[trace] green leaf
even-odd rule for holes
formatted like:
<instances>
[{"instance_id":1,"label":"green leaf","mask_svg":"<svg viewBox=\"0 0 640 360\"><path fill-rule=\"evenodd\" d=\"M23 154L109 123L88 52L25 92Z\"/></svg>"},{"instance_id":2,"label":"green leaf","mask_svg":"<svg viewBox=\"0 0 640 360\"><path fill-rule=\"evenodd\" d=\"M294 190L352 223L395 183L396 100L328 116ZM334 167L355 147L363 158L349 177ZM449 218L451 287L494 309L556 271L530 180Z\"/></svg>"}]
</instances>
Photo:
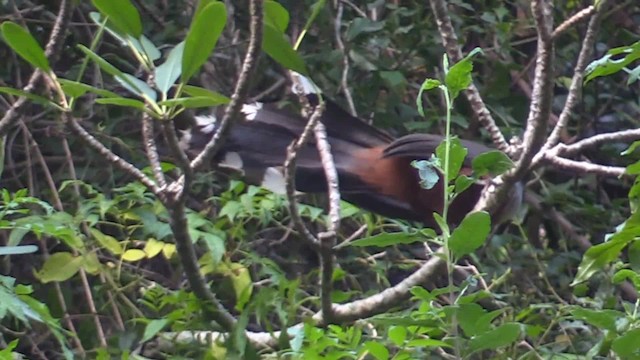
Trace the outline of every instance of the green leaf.
<instances>
[{"instance_id":1,"label":"green leaf","mask_svg":"<svg viewBox=\"0 0 640 360\"><path fill-rule=\"evenodd\" d=\"M46 283L56 281L60 282L68 280L78 272L84 262L83 257L76 257L68 252L60 252L52 254L48 259L46 259L41 270L35 273L35 275L41 282Z\"/></svg>"},{"instance_id":2,"label":"green leaf","mask_svg":"<svg viewBox=\"0 0 640 360\"><path fill-rule=\"evenodd\" d=\"M141 80L130 74L122 73L122 75L115 77L116 82L117 81L124 87L129 91L137 96L155 101L157 96L155 90L150 87L147 83Z\"/></svg>"},{"instance_id":3,"label":"green leaf","mask_svg":"<svg viewBox=\"0 0 640 360\"><path fill-rule=\"evenodd\" d=\"M625 317L625 314L615 310L611 310L603 309L595 310L584 308L579 308L577 307L570 312L576 318L584 321L600 329L606 329L615 332L617 328L616 324L618 320Z\"/></svg>"},{"instance_id":4,"label":"green leaf","mask_svg":"<svg viewBox=\"0 0 640 360\"><path fill-rule=\"evenodd\" d=\"M449 246L454 256L454 258L459 259L464 256L471 253L480 247L485 241L488 236L491 229L491 222L489 214L483 211L467 214L458 227L453 232L449 240Z\"/></svg>"},{"instance_id":5,"label":"green leaf","mask_svg":"<svg viewBox=\"0 0 640 360\"><path fill-rule=\"evenodd\" d=\"M118 31L132 36L137 39L142 35L142 25L139 12L138 11L129 0L92 0L94 5L103 15L108 17Z\"/></svg>"},{"instance_id":6,"label":"green leaf","mask_svg":"<svg viewBox=\"0 0 640 360\"><path fill-rule=\"evenodd\" d=\"M375 359L380 360L389 360L389 350L382 344L379 342L369 341L364 343L363 348L367 350Z\"/></svg>"},{"instance_id":7,"label":"green leaf","mask_svg":"<svg viewBox=\"0 0 640 360\"><path fill-rule=\"evenodd\" d=\"M236 304L235 308L239 311L242 311L249 300L251 296L253 288L253 282L249 270L243 265L239 263L232 263L230 266L230 271L228 275L230 275L236 298Z\"/></svg>"},{"instance_id":8,"label":"green leaf","mask_svg":"<svg viewBox=\"0 0 640 360\"><path fill-rule=\"evenodd\" d=\"M107 235L103 233L97 229L91 227L90 232L96 240L100 246L115 255L119 255L123 253L124 250L119 241L114 238L114 237Z\"/></svg>"},{"instance_id":9,"label":"green leaf","mask_svg":"<svg viewBox=\"0 0 640 360\"><path fill-rule=\"evenodd\" d=\"M624 69L628 65L640 58L640 41L639 41L629 46L621 47L612 49L605 55L601 58L592 62L586 67L585 72L587 75L585 80L585 84L598 77L611 75Z\"/></svg>"},{"instance_id":10,"label":"green leaf","mask_svg":"<svg viewBox=\"0 0 640 360\"><path fill-rule=\"evenodd\" d=\"M66 110L54 102L42 96L37 95L23 91L18 89L7 87L0 87L0 92L12 95L24 97L37 104L51 107L60 111L66 111Z\"/></svg>"},{"instance_id":11,"label":"green leaf","mask_svg":"<svg viewBox=\"0 0 640 360\"><path fill-rule=\"evenodd\" d=\"M514 165L513 161L505 154L498 150L492 150L479 155L472 160L472 168L476 176L480 177L489 174L492 176L498 176L510 170Z\"/></svg>"},{"instance_id":12,"label":"green leaf","mask_svg":"<svg viewBox=\"0 0 640 360\"><path fill-rule=\"evenodd\" d=\"M447 185L449 182L457 177L463 164L467 154L467 149L463 147L459 139L453 136L450 140L449 163ZM446 148L446 142L442 141L438 146L435 153L440 160L442 166L444 171L445 162Z\"/></svg>"},{"instance_id":13,"label":"green leaf","mask_svg":"<svg viewBox=\"0 0 640 360\"><path fill-rule=\"evenodd\" d=\"M622 269L615 273L612 279L614 284L618 284L626 280L631 281L636 289L636 291L640 291L640 274L632 270L628 269Z\"/></svg>"},{"instance_id":14,"label":"green leaf","mask_svg":"<svg viewBox=\"0 0 640 360\"><path fill-rule=\"evenodd\" d=\"M200 232L200 236L206 244L208 249L211 254L212 258L214 264L218 264L221 260L224 255L225 251L225 244L224 233L219 235L214 232L211 233L207 232Z\"/></svg>"},{"instance_id":15,"label":"green leaf","mask_svg":"<svg viewBox=\"0 0 640 360\"><path fill-rule=\"evenodd\" d=\"M227 103L231 100L229 98L217 92L207 89L200 87L189 85L183 85L183 91L187 94L193 97L208 97L222 101L226 101L223 103Z\"/></svg>"},{"instance_id":16,"label":"green leaf","mask_svg":"<svg viewBox=\"0 0 640 360\"><path fill-rule=\"evenodd\" d=\"M90 85L74 81L61 78L58 78L58 82L59 82L63 91L67 96L76 98L82 96L88 92L94 93L101 96L106 97L119 97L116 93L106 90L94 87Z\"/></svg>"},{"instance_id":17,"label":"green leaf","mask_svg":"<svg viewBox=\"0 0 640 360\"><path fill-rule=\"evenodd\" d=\"M264 25L262 45L263 50L274 60L285 68L295 71L304 75L308 75L308 71L304 62L285 37L284 34L274 27L266 23Z\"/></svg>"},{"instance_id":18,"label":"green leaf","mask_svg":"<svg viewBox=\"0 0 640 360\"><path fill-rule=\"evenodd\" d=\"M406 327L400 326L391 326L388 331L388 337L394 344L398 346L402 346L404 343L406 339L407 335L407 331Z\"/></svg>"},{"instance_id":19,"label":"green leaf","mask_svg":"<svg viewBox=\"0 0 640 360\"><path fill-rule=\"evenodd\" d=\"M422 95L424 91L428 91L438 87L442 85L442 84L439 80L435 79L428 78L423 81L423 82L420 88L417 98L416 97L418 111L423 118L425 115L423 107L423 104Z\"/></svg>"},{"instance_id":20,"label":"green leaf","mask_svg":"<svg viewBox=\"0 0 640 360\"><path fill-rule=\"evenodd\" d=\"M356 17L351 23L346 33L347 40L351 41L359 35L365 33L371 33L379 31L383 29L385 25L385 21L377 21L371 20L367 18L361 17Z\"/></svg>"},{"instance_id":21,"label":"green leaf","mask_svg":"<svg viewBox=\"0 0 640 360\"><path fill-rule=\"evenodd\" d=\"M186 108L197 108L218 106L229 102L229 99L221 95L221 98L205 97L201 96L197 97L179 98L171 99L159 102L158 105L165 106L173 107L178 106L182 106Z\"/></svg>"},{"instance_id":22,"label":"green leaf","mask_svg":"<svg viewBox=\"0 0 640 360\"><path fill-rule=\"evenodd\" d=\"M181 42L173 48L169 53L165 62L155 69L155 82L158 89L165 95L180 76L182 68L182 60L184 49L184 42Z\"/></svg>"},{"instance_id":23,"label":"green leaf","mask_svg":"<svg viewBox=\"0 0 640 360\"><path fill-rule=\"evenodd\" d=\"M146 257L146 253L142 250L138 249L127 249L122 256L123 261L133 262L141 260L145 258Z\"/></svg>"},{"instance_id":24,"label":"green leaf","mask_svg":"<svg viewBox=\"0 0 640 360\"><path fill-rule=\"evenodd\" d=\"M145 342L151 339L157 334L169 323L169 319L156 319L149 321L145 328L141 342Z\"/></svg>"},{"instance_id":25,"label":"green leaf","mask_svg":"<svg viewBox=\"0 0 640 360\"><path fill-rule=\"evenodd\" d=\"M142 49L149 59L149 60L153 62L161 57L161 53L159 49L144 35L143 34L140 38L140 44Z\"/></svg>"},{"instance_id":26,"label":"green leaf","mask_svg":"<svg viewBox=\"0 0 640 360\"><path fill-rule=\"evenodd\" d=\"M448 90L451 95L451 102L455 99L461 91L466 89L472 83L471 73L473 69L473 65L472 58L479 53L483 53L480 48L475 48L463 59L451 67L445 76L445 83Z\"/></svg>"},{"instance_id":27,"label":"green leaf","mask_svg":"<svg viewBox=\"0 0 640 360\"><path fill-rule=\"evenodd\" d=\"M264 23L272 26L283 34L285 32L289 23L289 14L287 10L279 3L275 1L271 0L264 1Z\"/></svg>"},{"instance_id":28,"label":"green leaf","mask_svg":"<svg viewBox=\"0 0 640 360\"><path fill-rule=\"evenodd\" d=\"M227 12L224 3L220 2L212 2L196 13L192 22L191 27L185 41L184 51L182 61L182 82L185 83L195 74L206 61L214 48L226 24L227 18Z\"/></svg>"},{"instance_id":29,"label":"green leaf","mask_svg":"<svg viewBox=\"0 0 640 360\"><path fill-rule=\"evenodd\" d=\"M488 312L481 306L475 303L470 303L468 304L461 304L456 311L457 320L464 333L468 337L475 336L486 332L490 330L490 322L485 321L480 323L480 321Z\"/></svg>"},{"instance_id":30,"label":"green leaf","mask_svg":"<svg viewBox=\"0 0 640 360\"><path fill-rule=\"evenodd\" d=\"M425 240L425 236L420 233L412 233L399 232L395 233L382 233L369 237L356 240L346 244L345 246L355 246L360 247L369 246L384 247L399 244L408 244ZM342 247L343 245L339 246Z\"/></svg>"},{"instance_id":31,"label":"green leaf","mask_svg":"<svg viewBox=\"0 0 640 360\"><path fill-rule=\"evenodd\" d=\"M147 258L152 258L158 255L162 250L165 245L165 243L161 241L159 241L153 238L149 238L147 241L143 250L145 253Z\"/></svg>"},{"instance_id":32,"label":"green leaf","mask_svg":"<svg viewBox=\"0 0 640 360\"><path fill-rule=\"evenodd\" d=\"M122 106L135 108L141 110L145 110L145 105L143 102L138 100L119 97L120 98L106 98L96 99L96 103L100 104Z\"/></svg>"},{"instance_id":33,"label":"green leaf","mask_svg":"<svg viewBox=\"0 0 640 360\"><path fill-rule=\"evenodd\" d=\"M43 49L28 31L22 27L10 21L4 21L1 26L2 33L6 43L21 57L35 67L42 70L47 73L51 72L50 65Z\"/></svg>"},{"instance_id":34,"label":"green leaf","mask_svg":"<svg viewBox=\"0 0 640 360\"><path fill-rule=\"evenodd\" d=\"M83 45L78 45L78 48L83 52L91 59L98 64L101 69L111 75L122 84L126 84L127 88L133 93L142 95L143 91L139 89L135 83L130 81L132 78L141 81L130 75L124 73L118 69L102 58L97 54ZM153 97L155 100L155 92Z\"/></svg>"},{"instance_id":35,"label":"green leaf","mask_svg":"<svg viewBox=\"0 0 640 360\"><path fill-rule=\"evenodd\" d=\"M505 323L497 328L470 339L469 346L472 351L476 351L492 349L497 349L514 343L519 338L521 331L521 325L516 323Z\"/></svg>"},{"instance_id":36,"label":"green leaf","mask_svg":"<svg viewBox=\"0 0 640 360\"><path fill-rule=\"evenodd\" d=\"M22 246L0 246L0 256L9 255L16 255L33 253L37 251L38 247L34 245L24 245Z\"/></svg>"},{"instance_id":37,"label":"green leaf","mask_svg":"<svg viewBox=\"0 0 640 360\"><path fill-rule=\"evenodd\" d=\"M621 359L632 359L636 360L640 358L640 341L637 339L640 339L640 328L636 328L626 332L614 340L611 345L612 348Z\"/></svg>"}]
</instances>

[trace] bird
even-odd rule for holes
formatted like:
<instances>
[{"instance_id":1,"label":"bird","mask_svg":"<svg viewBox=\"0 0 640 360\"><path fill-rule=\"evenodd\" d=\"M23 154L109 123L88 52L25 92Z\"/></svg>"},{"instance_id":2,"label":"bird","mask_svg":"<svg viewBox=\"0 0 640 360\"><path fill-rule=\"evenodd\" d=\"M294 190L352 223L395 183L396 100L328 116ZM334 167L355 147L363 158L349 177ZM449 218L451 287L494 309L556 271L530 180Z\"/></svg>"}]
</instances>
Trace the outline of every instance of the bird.
<instances>
[{"instance_id":1,"label":"bird","mask_svg":"<svg viewBox=\"0 0 640 360\"><path fill-rule=\"evenodd\" d=\"M422 188L417 170L411 162L429 159L443 140L443 136L423 133L406 135L396 138L350 114L330 99L323 99L325 108L320 120L325 126L339 181L339 188L342 199L359 207L386 217L423 223L426 226L434 228L437 224L434 218L434 211L442 215L444 200L443 190L444 182L441 173L435 186L429 189ZM262 186L275 193L285 194L285 181L283 170L288 146L301 135L307 120L299 114L281 108L275 103L254 102L243 105L241 112L242 118L232 126L224 145L213 161L222 167L234 169L242 173L246 182ZM304 193L325 193L327 189L324 171L314 140L312 139L298 151L295 175L295 190ZM182 131L180 145L191 157L200 152L218 128L217 117L213 115L195 116L195 124L190 128ZM447 219L452 224L459 224L467 213L473 210L481 195L484 185L480 183L475 183L455 197L450 205ZM491 148L473 141L461 140L462 145L467 148L467 154L461 171L469 176L472 159ZM301 77L302 86L293 87L294 91L302 91L312 104L318 103L317 87L308 79Z\"/></svg>"}]
</instances>

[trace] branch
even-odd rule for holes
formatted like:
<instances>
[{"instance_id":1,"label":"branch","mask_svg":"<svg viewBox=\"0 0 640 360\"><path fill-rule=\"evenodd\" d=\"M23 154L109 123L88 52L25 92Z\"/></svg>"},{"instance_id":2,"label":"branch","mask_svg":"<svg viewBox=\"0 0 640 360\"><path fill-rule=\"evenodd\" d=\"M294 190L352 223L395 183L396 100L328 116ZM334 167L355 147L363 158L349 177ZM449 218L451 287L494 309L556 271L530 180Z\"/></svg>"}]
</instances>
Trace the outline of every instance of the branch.
<instances>
[{"instance_id":1,"label":"branch","mask_svg":"<svg viewBox=\"0 0 640 360\"><path fill-rule=\"evenodd\" d=\"M631 129L620 131L600 134L592 136L569 145L563 144L559 144L550 150L555 152L554 154L568 155L572 155L580 153L589 148L597 146L604 143L625 142L639 140L640 138L640 129Z\"/></svg>"},{"instance_id":2,"label":"branch","mask_svg":"<svg viewBox=\"0 0 640 360\"><path fill-rule=\"evenodd\" d=\"M619 177L625 175L626 169L623 167L618 167L595 164L584 161L580 161L572 160L557 156L549 155L545 155L541 161L554 167L578 173L589 173L602 175Z\"/></svg>"},{"instance_id":3,"label":"branch","mask_svg":"<svg viewBox=\"0 0 640 360\"><path fill-rule=\"evenodd\" d=\"M70 19L70 14L72 6L72 1L66 0L62 0L60 4L60 8L53 27L48 41L45 47L45 54L52 65L55 63L59 55ZM11 127L13 127L19 118L19 113L24 105L28 103L26 97L20 97L6 112L0 121L0 137L5 136ZM22 90L28 93L32 93L39 84L43 74L40 70L36 69L32 74L26 86Z\"/></svg>"},{"instance_id":4,"label":"branch","mask_svg":"<svg viewBox=\"0 0 640 360\"><path fill-rule=\"evenodd\" d=\"M166 187L166 180L160 164L154 133L154 121L149 114L143 112L142 117L142 127L143 143L155 180L161 188Z\"/></svg>"},{"instance_id":5,"label":"branch","mask_svg":"<svg viewBox=\"0 0 640 360\"><path fill-rule=\"evenodd\" d=\"M111 151L83 128L72 116L67 113L62 113L63 120L72 132L89 147L93 149L106 160L108 161L118 168L136 179L146 186L150 191L163 200L164 194L154 181L149 178L137 168Z\"/></svg>"},{"instance_id":6,"label":"branch","mask_svg":"<svg viewBox=\"0 0 640 360\"><path fill-rule=\"evenodd\" d=\"M195 170L201 166L209 159L213 158L222 147L232 124L232 120L236 118L247 97L249 80L255 68L262 42L263 12L263 0L251 0L250 5L250 31L251 35L247 51L240 74L238 78L236 87L218 128L213 136L206 145L200 154L197 155L191 163L191 167Z\"/></svg>"},{"instance_id":7,"label":"branch","mask_svg":"<svg viewBox=\"0 0 640 360\"><path fill-rule=\"evenodd\" d=\"M478 90L472 82L464 93L477 119L480 123L487 131L496 147L500 150L508 153L512 153L511 149L501 132L483 101ZM458 45L458 40L450 18L448 12L445 0L430 0L431 7L437 22L438 29L443 41L444 46L447 54L452 63L460 61L462 57L461 49Z\"/></svg>"}]
</instances>

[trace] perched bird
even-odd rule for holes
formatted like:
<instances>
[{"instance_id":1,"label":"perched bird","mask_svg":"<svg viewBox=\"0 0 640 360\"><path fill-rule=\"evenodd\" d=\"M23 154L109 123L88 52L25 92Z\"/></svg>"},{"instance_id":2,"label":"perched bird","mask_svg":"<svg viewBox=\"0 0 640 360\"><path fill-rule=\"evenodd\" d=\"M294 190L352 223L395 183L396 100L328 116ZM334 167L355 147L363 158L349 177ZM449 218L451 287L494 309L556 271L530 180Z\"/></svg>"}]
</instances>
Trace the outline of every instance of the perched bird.
<instances>
[{"instance_id":1,"label":"perched bird","mask_svg":"<svg viewBox=\"0 0 640 360\"><path fill-rule=\"evenodd\" d=\"M443 211L443 182L442 177L432 189L421 188L417 169L411 166L411 161L429 159L442 140L442 136L426 134L412 134L395 139L388 134L352 116L330 100L325 100L325 110L321 118L326 130L339 179L340 192L343 199L360 207L388 217L421 222L428 226L436 226L432 213ZM302 132L307 120L299 115L279 108L275 104L263 103L244 104L242 111L244 119L234 125L216 161L222 166L234 168L242 172L247 182L260 185L277 193L285 193L285 181L282 170L288 147ZM319 193L327 191L324 171L313 138L298 153L295 183L296 190L307 193ZM181 145L189 154L196 154L201 150L216 130L216 118L212 116L196 117L197 124L182 134ZM481 194L484 184L474 184L456 197L450 206L448 217L450 223L457 224L473 209ZM463 173L470 173L471 160L478 155L489 150L486 146L474 142L462 140L462 144L469 150L463 165ZM313 88L306 84L304 89L312 102L318 101L311 92Z\"/></svg>"}]
</instances>

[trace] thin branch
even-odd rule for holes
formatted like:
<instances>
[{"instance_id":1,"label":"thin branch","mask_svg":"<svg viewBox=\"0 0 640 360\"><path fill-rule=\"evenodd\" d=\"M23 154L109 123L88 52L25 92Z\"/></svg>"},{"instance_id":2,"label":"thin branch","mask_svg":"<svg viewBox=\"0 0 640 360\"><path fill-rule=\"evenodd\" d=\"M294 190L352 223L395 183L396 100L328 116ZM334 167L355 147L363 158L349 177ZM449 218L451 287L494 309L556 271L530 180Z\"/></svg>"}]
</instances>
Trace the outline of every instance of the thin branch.
<instances>
[{"instance_id":1,"label":"thin branch","mask_svg":"<svg viewBox=\"0 0 640 360\"><path fill-rule=\"evenodd\" d=\"M204 164L209 159L214 157L221 148L230 129L232 122L237 116L247 97L249 82L255 68L262 42L263 10L263 0L252 0L250 3L250 17L251 15L250 30L251 36L240 74L237 81L235 90L231 98L231 102L226 109L217 131L205 146L201 153L197 155L191 163L191 167L195 170Z\"/></svg>"},{"instance_id":2,"label":"thin branch","mask_svg":"<svg viewBox=\"0 0 640 360\"><path fill-rule=\"evenodd\" d=\"M355 105L350 91L348 85L348 76L350 64L349 61L349 56L341 37L341 30L342 18L344 7L343 3L340 0L337 5L337 13L334 22L334 29L337 48L342 52L343 66L341 80L341 86L349 107L350 115L357 116Z\"/></svg>"},{"instance_id":3,"label":"thin branch","mask_svg":"<svg viewBox=\"0 0 640 360\"><path fill-rule=\"evenodd\" d=\"M149 114L143 112L142 119L142 134L144 147L156 182L160 188L166 187L166 181L159 159L154 133L154 121Z\"/></svg>"},{"instance_id":4,"label":"thin branch","mask_svg":"<svg viewBox=\"0 0 640 360\"><path fill-rule=\"evenodd\" d=\"M483 101L478 90L472 82L464 93L475 115L480 123L487 131L496 147L502 151L511 153L510 147L497 125ZM462 54L455 31L452 24L447 7L446 0L430 0L431 7L437 22L438 29L441 36L447 54L452 63L462 60Z\"/></svg>"},{"instance_id":5,"label":"thin branch","mask_svg":"<svg viewBox=\"0 0 640 360\"><path fill-rule=\"evenodd\" d=\"M550 150L552 154L571 155L577 154L582 152L589 148L595 147L602 144L607 143L623 142L640 140L640 129L631 129L626 130L595 135L590 137L568 145L564 144L559 144Z\"/></svg>"},{"instance_id":6,"label":"thin branch","mask_svg":"<svg viewBox=\"0 0 640 360\"><path fill-rule=\"evenodd\" d=\"M70 18L70 14L73 2L69 0L62 0L60 4L60 8L53 27L51 31L49 39L45 47L45 54L52 65L56 62L63 43L65 38L66 31L68 27ZM6 135L10 128L13 127L19 118L19 113L24 105L28 103L26 97L20 97L6 112L0 121L0 137ZM43 73L39 70L34 70L26 86L22 90L29 93L34 92L41 80Z\"/></svg>"},{"instance_id":7,"label":"thin branch","mask_svg":"<svg viewBox=\"0 0 640 360\"><path fill-rule=\"evenodd\" d=\"M553 30L552 37L555 39L568 30L573 27L578 23L587 19L593 15L596 9L593 5L591 5L575 14L566 20ZM602 3L598 6L602 7Z\"/></svg>"},{"instance_id":8,"label":"thin branch","mask_svg":"<svg viewBox=\"0 0 640 360\"><path fill-rule=\"evenodd\" d=\"M548 165L565 170L577 173L589 173L602 175L619 177L625 175L625 167L619 167L595 164L584 161L580 161L572 160L557 156L547 156L542 157L542 161Z\"/></svg>"},{"instance_id":9,"label":"thin branch","mask_svg":"<svg viewBox=\"0 0 640 360\"><path fill-rule=\"evenodd\" d=\"M193 170L186 154L179 144L179 139L176 133L175 128L173 123L169 121L162 121L161 127L166 140L172 155L176 160L178 166L182 171L184 175L183 181L186 186L190 185L193 178ZM184 194L185 192L182 186L180 194Z\"/></svg>"},{"instance_id":10,"label":"thin branch","mask_svg":"<svg viewBox=\"0 0 640 360\"><path fill-rule=\"evenodd\" d=\"M596 40L597 30L601 15L606 4L607 0L603 0L591 18L585 35L574 71L574 73L567 98L564 107L552 132L546 141L541 150L533 161L531 165L535 167L538 159L545 151L558 143L562 132L568 124L575 107L581 95L585 69L591 57L593 46Z\"/></svg>"},{"instance_id":11,"label":"thin branch","mask_svg":"<svg viewBox=\"0 0 640 360\"><path fill-rule=\"evenodd\" d=\"M93 149L106 160L113 164L118 168L136 179L146 186L148 189L162 200L164 194L154 181L149 178L137 168L108 149L99 141L89 133L69 114L63 113L63 119L72 132L89 147Z\"/></svg>"}]
</instances>

